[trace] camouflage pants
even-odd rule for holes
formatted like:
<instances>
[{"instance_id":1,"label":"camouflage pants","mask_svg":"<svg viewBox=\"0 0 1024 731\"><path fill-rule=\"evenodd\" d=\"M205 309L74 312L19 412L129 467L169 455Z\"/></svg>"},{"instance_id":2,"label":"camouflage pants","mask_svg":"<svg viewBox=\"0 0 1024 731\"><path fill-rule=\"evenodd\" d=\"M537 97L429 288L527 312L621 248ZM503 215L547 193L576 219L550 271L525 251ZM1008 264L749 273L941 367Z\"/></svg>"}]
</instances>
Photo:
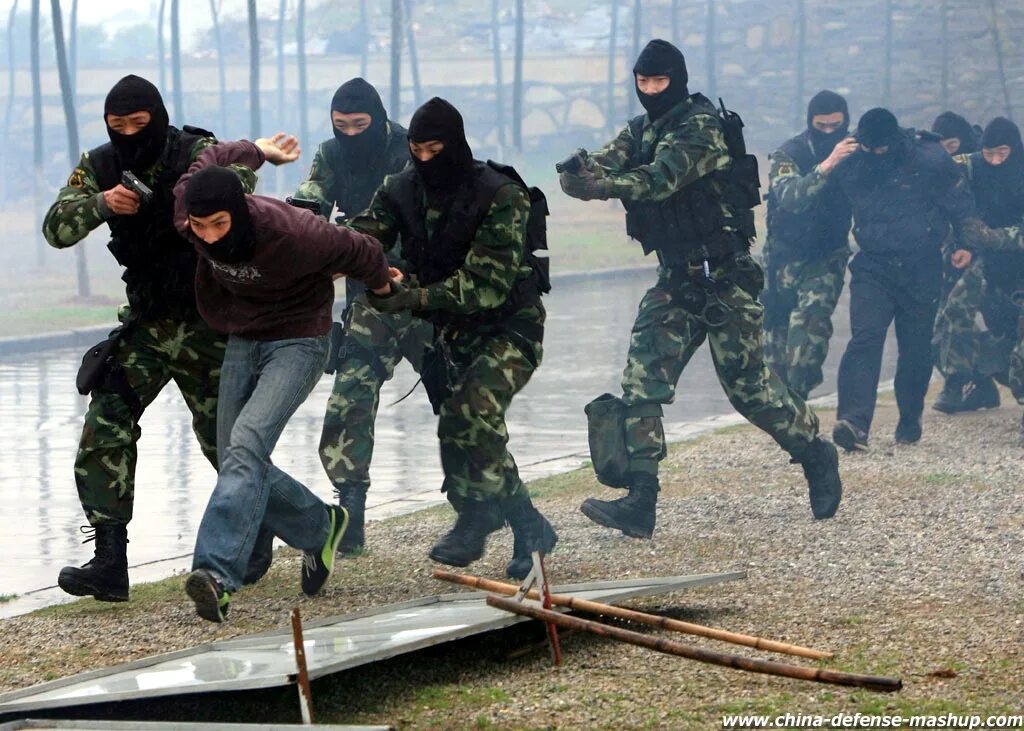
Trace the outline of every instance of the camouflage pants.
<instances>
[{"instance_id":1,"label":"camouflage pants","mask_svg":"<svg viewBox=\"0 0 1024 731\"><path fill-rule=\"evenodd\" d=\"M526 385L542 358L542 337L529 337L505 330L479 334L461 333L449 342L450 354L455 368L452 393L441 405L437 430L444 478L442 489L457 508L460 499L487 501L498 499L517 501L529 497L514 460L507 447L509 437L504 417L514 396ZM544 323L544 309L539 304L529 309L535 313L533 330Z\"/></svg>"},{"instance_id":2,"label":"camouflage pants","mask_svg":"<svg viewBox=\"0 0 1024 731\"><path fill-rule=\"evenodd\" d=\"M365 294L354 299L345 316L344 354L336 374L332 393L328 401L319 449L321 461L334 486L352 485L368 488L370 484L369 470L374 446L374 423L379 404L379 393L382 385L393 377L394 369L404 356L419 373L425 346L431 341L433 333L432 325L407 313L390 315L377 312L367 304Z\"/></svg>"},{"instance_id":3,"label":"camouflage pants","mask_svg":"<svg viewBox=\"0 0 1024 731\"><path fill-rule=\"evenodd\" d=\"M771 317L777 325L765 328L765 358L769 366L795 393L806 399L811 390L823 382L822 365L826 358L833 330L832 317L843 289L846 268L850 253L847 248L841 248L824 260L786 263L776 271L773 284L781 300L795 305L787 312L778 313L778 317Z\"/></svg>"},{"instance_id":4,"label":"camouflage pants","mask_svg":"<svg viewBox=\"0 0 1024 731\"><path fill-rule=\"evenodd\" d=\"M170 380L176 383L192 415L192 427L204 456L216 467L216 430L217 398L220 370L225 350L225 339L211 330L200 320L185 322L176 318L143 319L131 327L121 342L117 357L128 383L145 409ZM138 441L142 430L121 395L101 387L92 393L75 462L75 478L80 500L89 524L127 524L132 518ZM126 308L120 316L123 322L128 316Z\"/></svg>"},{"instance_id":5,"label":"camouflage pants","mask_svg":"<svg viewBox=\"0 0 1024 731\"><path fill-rule=\"evenodd\" d=\"M1011 324L1006 333L998 334L990 330L983 315L988 300L1003 299L998 292L991 292L986 284L982 261L978 260L968 267L954 286L936 317L933 341L936 351L937 366L944 376L960 375L993 377L1009 386L1018 402L1024 403L1024 326L1024 315L1018 314L1018 326L1014 329ZM1015 308L1008 302L993 302L1002 305L1001 309L1010 311L1012 318Z\"/></svg>"},{"instance_id":6,"label":"camouflage pants","mask_svg":"<svg viewBox=\"0 0 1024 731\"><path fill-rule=\"evenodd\" d=\"M763 357L762 333L763 307L756 299L763 285L763 271L751 257L743 254L712 268L711 277L720 282L714 291L720 305L707 293L698 271L673 279L671 271L661 268L658 283L644 295L634 326L622 381L623 401L628 405L672 403L678 378L697 349L707 339L720 384L734 407L752 423L766 432L786 451L797 456L818 433L818 420L812 410L769 369ZM666 453L660 416L628 416L625 421L626 445L631 471L657 471L657 463ZM705 304L710 303L723 308L716 311Z\"/></svg>"}]
</instances>

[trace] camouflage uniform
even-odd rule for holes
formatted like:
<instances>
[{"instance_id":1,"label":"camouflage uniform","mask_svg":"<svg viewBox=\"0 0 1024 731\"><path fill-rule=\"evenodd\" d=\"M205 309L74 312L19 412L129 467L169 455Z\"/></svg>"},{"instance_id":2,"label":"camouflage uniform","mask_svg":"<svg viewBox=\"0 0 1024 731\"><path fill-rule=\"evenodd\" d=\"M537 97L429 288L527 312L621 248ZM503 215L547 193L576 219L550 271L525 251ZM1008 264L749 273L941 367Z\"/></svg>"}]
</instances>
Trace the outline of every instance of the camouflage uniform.
<instances>
[{"instance_id":1,"label":"camouflage uniform","mask_svg":"<svg viewBox=\"0 0 1024 731\"><path fill-rule=\"evenodd\" d=\"M346 310L343 318L345 334L341 344L332 394L327 404L320 444L321 461L333 485L338 489L347 486L366 490L370 483L369 471L374 444L374 426L381 386L393 377L395 367L404 357L419 373L422 354L433 333L429 325L407 313L389 314L377 312L367 305L358 283L346 279ZM373 168L354 170L344 165L335 139L324 141L317 149L308 178L297 188L296 197L317 200L326 216L337 205L344 218L349 218L366 208L386 175L400 171L409 161L407 130L389 120L385 145ZM392 264L401 264L393 256Z\"/></svg>"},{"instance_id":2,"label":"camouflage uniform","mask_svg":"<svg viewBox=\"0 0 1024 731\"><path fill-rule=\"evenodd\" d=\"M1014 320L1020 306L1012 303L1005 289L989 285L986 276L986 261L990 259L989 265L1011 269L1019 267L1021 259L1016 256L1024 247L1018 244L1020 226L997 229L1001 245L994 247L982 247L951 289L937 315L933 340L938 368L947 379L959 375L965 377L993 377L1001 381L1018 384L1012 391L1018 400L1024 397L1024 354L1020 330L1005 320ZM964 170L973 187L976 155L963 154L952 157ZM980 212L985 213L984 199L977 201ZM975 189L976 199L984 195L984 191ZM998 225L999 221L988 219L991 224Z\"/></svg>"},{"instance_id":3,"label":"camouflage uniform","mask_svg":"<svg viewBox=\"0 0 1024 731\"><path fill-rule=\"evenodd\" d=\"M211 330L199 317L193 301L186 312L162 311L158 302L152 313L140 313L125 305L117 313L122 323L130 323L115 356L142 409L149 405L171 379L177 384L193 416L192 425L204 455L216 467L216 407L220 367L224 353L224 338ZM125 525L132 519L140 412L137 416L124 398L107 384L93 390L75 463L75 480L86 517L91 525ZM84 154L44 218L43 233L50 245L60 249L72 246L114 215L105 212L100 185L89 153ZM156 192L157 178L167 165L163 158L138 177ZM216 140L205 136L194 143L190 152L191 160ZM249 191L255 186L255 174L238 168Z\"/></svg>"},{"instance_id":4,"label":"camouflage uniform","mask_svg":"<svg viewBox=\"0 0 1024 731\"><path fill-rule=\"evenodd\" d=\"M658 282L643 297L633 329L622 382L623 400L628 408L625 424L625 444L629 460L628 472L657 473L657 462L667 454L660 415L639 415L644 406L672 403L678 378L697 348L708 339L720 383L734 407L796 457L804 452L819 432L815 414L768 369L763 357L762 334L763 308L757 299L765 281L762 269L746 252L746 240L732 253L715 253L709 236L704 260L670 250L671 244L656 247L659 259ZM693 109L696 97L689 97L652 123L645 115L639 140L635 135L636 123L626 127L616 139L590 157L596 164L595 174L611 178L610 196L623 200L629 214L638 201L664 201L689 186L705 185L721 210L722 230L745 239L737 219L738 214L714 172L728 167L730 158L720 121L713 113ZM634 162L637 149L656 155L654 163L638 165Z\"/></svg>"},{"instance_id":5,"label":"camouflage uniform","mask_svg":"<svg viewBox=\"0 0 1024 731\"><path fill-rule=\"evenodd\" d=\"M515 394L525 386L543 357L542 340L545 311L539 302L518 309L499 322L467 328L451 324L451 315L468 317L501 307L507 302L516 284L532 275L525 259L526 226L530 209L529 198L520 186L509 184L499 188L473 238L463 264L448 276L419 290L425 295L415 315L434 322L438 332L435 347L440 357L448 361L452 392L440 405L438 427L444 482L442 489L457 508L460 500L481 502L497 500L516 502L529 497L513 458L507 449L508 435L504 416ZM352 219L350 226L379 239L387 248L395 243L400 229L396 176L388 176L366 211ZM425 194L422 203L427 237L437 230L442 211ZM421 286L415 275L408 281L413 290Z\"/></svg>"},{"instance_id":6,"label":"camouflage uniform","mask_svg":"<svg viewBox=\"0 0 1024 731\"><path fill-rule=\"evenodd\" d=\"M783 148L771 156L768 230L764 253L768 281L765 296L765 355L770 368L803 399L823 381L822 368L833 332L832 317L842 292L850 249L846 242L849 229L849 206L816 167L804 173ZM801 215L812 219L806 230L788 231L786 223ZM803 135L786 144L802 142ZM816 214L823 220L819 223L812 218ZM782 219L777 208L788 217Z\"/></svg>"}]
</instances>

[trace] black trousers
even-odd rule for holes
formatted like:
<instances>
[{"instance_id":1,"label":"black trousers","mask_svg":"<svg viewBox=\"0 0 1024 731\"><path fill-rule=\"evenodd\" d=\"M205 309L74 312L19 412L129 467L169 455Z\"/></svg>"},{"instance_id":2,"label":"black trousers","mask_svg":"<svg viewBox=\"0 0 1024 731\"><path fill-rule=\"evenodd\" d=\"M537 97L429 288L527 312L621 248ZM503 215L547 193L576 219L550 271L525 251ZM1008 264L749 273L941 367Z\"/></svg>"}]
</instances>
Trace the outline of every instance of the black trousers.
<instances>
[{"instance_id":1,"label":"black trousers","mask_svg":"<svg viewBox=\"0 0 1024 731\"><path fill-rule=\"evenodd\" d=\"M931 339L936 312L940 281L923 283L918 278L912 283L897 271L891 276L883 276L874 271L852 268L850 305L851 337L840 363L838 374L838 400L837 419L845 420L867 433L870 429L874 413L884 345L889 326L894 320L898 354L895 382L895 394L901 418L915 419L921 416L932 370Z\"/></svg>"}]
</instances>

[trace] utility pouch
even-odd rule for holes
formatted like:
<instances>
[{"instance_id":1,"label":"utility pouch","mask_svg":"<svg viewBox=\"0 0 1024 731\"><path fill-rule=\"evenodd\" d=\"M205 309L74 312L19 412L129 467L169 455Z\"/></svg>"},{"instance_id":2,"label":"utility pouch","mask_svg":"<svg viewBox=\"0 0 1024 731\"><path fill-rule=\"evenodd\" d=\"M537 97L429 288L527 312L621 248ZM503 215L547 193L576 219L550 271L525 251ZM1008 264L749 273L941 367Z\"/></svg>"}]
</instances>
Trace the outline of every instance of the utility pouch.
<instances>
[{"instance_id":1,"label":"utility pouch","mask_svg":"<svg viewBox=\"0 0 1024 731\"><path fill-rule=\"evenodd\" d=\"M345 325L339 321L333 321L330 333L329 355L324 369L324 373L333 375L340 368L343 358L343 344L345 337Z\"/></svg>"},{"instance_id":2,"label":"utility pouch","mask_svg":"<svg viewBox=\"0 0 1024 731\"><path fill-rule=\"evenodd\" d=\"M108 338L89 349L82 358L82 362L76 377L76 386L79 393L86 396L103 384L112 370L117 364L116 357L121 337L121 329L119 328L111 333Z\"/></svg>"},{"instance_id":3,"label":"utility pouch","mask_svg":"<svg viewBox=\"0 0 1024 731\"><path fill-rule=\"evenodd\" d=\"M439 415L442 403L452 395L453 391L447 363L443 353L435 346L429 346L424 349L420 377L434 414Z\"/></svg>"},{"instance_id":4,"label":"utility pouch","mask_svg":"<svg viewBox=\"0 0 1024 731\"><path fill-rule=\"evenodd\" d=\"M660 404L641 404L631 407L619 398L606 392L586 405L584 410L588 419L588 438L592 462L598 481L608 486L624 488L629 487L630 481L631 462L626 445L625 421L627 417L653 417L662 415L662 408Z\"/></svg>"}]
</instances>

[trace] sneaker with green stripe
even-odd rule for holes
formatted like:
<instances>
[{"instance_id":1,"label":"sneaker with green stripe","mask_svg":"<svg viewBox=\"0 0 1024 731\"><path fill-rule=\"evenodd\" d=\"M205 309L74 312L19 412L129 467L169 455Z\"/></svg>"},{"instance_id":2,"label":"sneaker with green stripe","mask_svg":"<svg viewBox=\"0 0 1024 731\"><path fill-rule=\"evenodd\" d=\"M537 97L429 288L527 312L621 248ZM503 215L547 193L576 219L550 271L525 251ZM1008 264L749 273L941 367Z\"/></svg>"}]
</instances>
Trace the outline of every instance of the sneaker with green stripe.
<instances>
[{"instance_id":1,"label":"sneaker with green stripe","mask_svg":"<svg viewBox=\"0 0 1024 731\"><path fill-rule=\"evenodd\" d=\"M312 552L305 551L303 557L303 565L301 581L303 593L309 596L313 596L320 592L333 572L335 565L336 552L349 523L349 516L347 511L344 507L332 505L326 505L329 517L329 530L327 538L321 549Z\"/></svg>"},{"instance_id":2,"label":"sneaker with green stripe","mask_svg":"<svg viewBox=\"0 0 1024 731\"><path fill-rule=\"evenodd\" d=\"M230 594L224 587L220 579L214 572L204 569L197 569L190 574L186 581L185 588L187 593L195 604L197 614L202 618L212 622L219 623L226 621L230 605Z\"/></svg>"}]
</instances>

